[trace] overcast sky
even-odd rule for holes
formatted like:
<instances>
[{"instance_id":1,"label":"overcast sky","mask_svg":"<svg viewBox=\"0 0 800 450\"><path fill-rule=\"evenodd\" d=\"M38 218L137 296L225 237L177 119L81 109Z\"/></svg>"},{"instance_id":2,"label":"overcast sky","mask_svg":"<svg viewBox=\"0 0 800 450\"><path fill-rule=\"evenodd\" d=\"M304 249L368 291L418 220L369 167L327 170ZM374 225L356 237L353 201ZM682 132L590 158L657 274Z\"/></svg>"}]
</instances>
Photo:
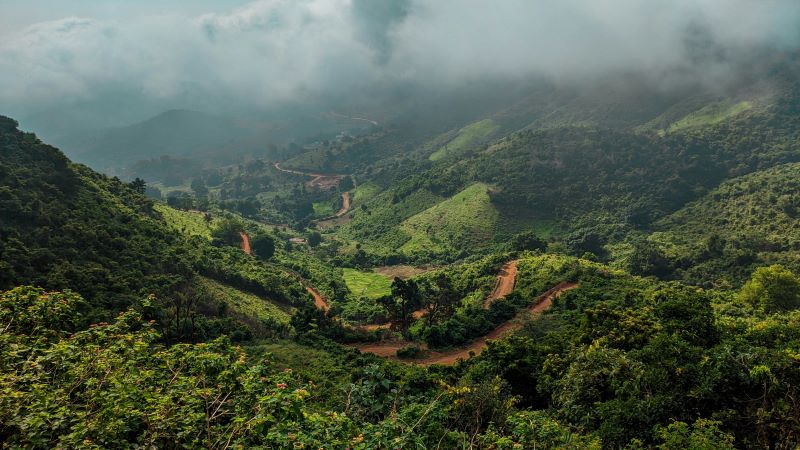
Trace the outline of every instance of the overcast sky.
<instances>
[{"instance_id":1,"label":"overcast sky","mask_svg":"<svg viewBox=\"0 0 800 450\"><path fill-rule=\"evenodd\" d=\"M213 0L0 0L0 104L14 113L29 113L80 101L102 101L116 96L178 104L190 97L209 96L255 108L331 92L358 93L365 87L410 83L446 86L477 79L546 75L556 78L582 76L620 70L639 70L657 73L677 67L703 66L711 54L715 59L763 45L795 49L800 41L800 0L389 0L263 0L257 1Z\"/></svg>"}]
</instances>

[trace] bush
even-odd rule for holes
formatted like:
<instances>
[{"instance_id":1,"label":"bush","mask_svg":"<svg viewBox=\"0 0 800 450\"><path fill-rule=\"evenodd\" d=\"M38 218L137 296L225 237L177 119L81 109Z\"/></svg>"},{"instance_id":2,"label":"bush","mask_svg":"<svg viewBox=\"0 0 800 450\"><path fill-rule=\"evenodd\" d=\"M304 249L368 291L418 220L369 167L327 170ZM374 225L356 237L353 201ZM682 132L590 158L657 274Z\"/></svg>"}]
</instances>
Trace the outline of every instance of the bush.
<instances>
[{"instance_id":1,"label":"bush","mask_svg":"<svg viewBox=\"0 0 800 450\"><path fill-rule=\"evenodd\" d=\"M399 349L398 349L396 353L399 358L414 358L418 356L422 351L420 347L416 345L409 345Z\"/></svg>"}]
</instances>

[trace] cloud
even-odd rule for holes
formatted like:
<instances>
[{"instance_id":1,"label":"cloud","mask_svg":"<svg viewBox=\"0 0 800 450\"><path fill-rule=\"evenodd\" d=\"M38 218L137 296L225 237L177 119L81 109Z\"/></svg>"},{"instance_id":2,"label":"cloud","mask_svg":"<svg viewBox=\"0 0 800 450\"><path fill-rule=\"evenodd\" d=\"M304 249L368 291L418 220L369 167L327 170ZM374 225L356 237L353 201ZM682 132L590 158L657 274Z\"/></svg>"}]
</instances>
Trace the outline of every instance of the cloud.
<instances>
[{"instance_id":1,"label":"cloud","mask_svg":"<svg viewBox=\"0 0 800 450\"><path fill-rule=\"evenodd\" d=\"M645 71L656 74L674 71L719 73L735 55L765 46L794 49L799 43L800 3L794 0L560 0L556 2L537 0L396 0L385 2L366 0L266 0L253 2L221 14L140 16L98 19L73 17L37 24L7 36L0 45L0 103L22 110L41 109L60 102L95 101L118 92L167 104L206 101L260 108L282 103L333 95L356 95L399 83L445 87L471 80L543 75L558 78L586 77L617 71Z\"/></svg>"}]
</instances>

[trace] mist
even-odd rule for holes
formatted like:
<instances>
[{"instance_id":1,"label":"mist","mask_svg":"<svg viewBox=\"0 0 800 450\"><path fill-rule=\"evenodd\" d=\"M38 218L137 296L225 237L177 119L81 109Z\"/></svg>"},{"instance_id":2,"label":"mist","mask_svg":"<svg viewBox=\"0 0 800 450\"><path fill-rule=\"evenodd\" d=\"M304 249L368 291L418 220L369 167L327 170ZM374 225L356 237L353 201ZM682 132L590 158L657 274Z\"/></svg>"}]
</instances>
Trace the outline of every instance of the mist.
<instances>
[{"instance_id":1,"label":"mist","mask_svg":"<svg viewBox=\"0 0 800 450\"><path fill-rule=\"evenodd\" d=\"M478 82L544 77L557 82L591 79L621 72L643 73L666 85L688 81L714 83L731 75L731 69L749 55L762 50L790 50L800 45L800 3L794 0L749 1L745 0L565 0L557 2L510 0L500 2L399 0L380 2L365 0L267 0L241 3L225 2L225 9L177 1L168 14L157 8L142 7L134 13L121 8L118 13L88 1L75 1L74 12L57 0L45 0L2 7L15 10L17 21L27 18L34 23L5 29L0 46L0 101L6 114L23 116L79 104L107 119L119 117L120 122L170 108L190 108L209 111L276 110L289 105L318 102L381 101L383 94L400 89L451 89ZM50 5L58 16L36 21L44 16L25 9L46 10Z\"/></svg>"}]
</instances>

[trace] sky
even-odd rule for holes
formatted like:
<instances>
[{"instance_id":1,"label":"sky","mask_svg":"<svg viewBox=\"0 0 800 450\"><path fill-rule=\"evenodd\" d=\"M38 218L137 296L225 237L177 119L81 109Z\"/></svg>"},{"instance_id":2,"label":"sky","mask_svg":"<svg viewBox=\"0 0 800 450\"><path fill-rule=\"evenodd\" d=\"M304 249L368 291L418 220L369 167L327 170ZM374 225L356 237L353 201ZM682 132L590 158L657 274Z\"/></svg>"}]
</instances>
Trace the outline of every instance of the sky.
<instances>
[{"instance_id":1,"label":"sky","mask_svg":"<svg viewBox=\"0 0 800 450\"><path fill-rule=\"evenodd\" d=\"M330 95L357 95L399 85L448 87L471 82L535 76L568 79L637 70L659 76L671 72L711 78L724 75L732 58L765 47L791 50L800 46L800 0L473 0L171 0L0 0L0 114L31 114L77 103L152 104L181 107L201 98L231 107L263 108Z\"/></svg>"}]
</instances>

